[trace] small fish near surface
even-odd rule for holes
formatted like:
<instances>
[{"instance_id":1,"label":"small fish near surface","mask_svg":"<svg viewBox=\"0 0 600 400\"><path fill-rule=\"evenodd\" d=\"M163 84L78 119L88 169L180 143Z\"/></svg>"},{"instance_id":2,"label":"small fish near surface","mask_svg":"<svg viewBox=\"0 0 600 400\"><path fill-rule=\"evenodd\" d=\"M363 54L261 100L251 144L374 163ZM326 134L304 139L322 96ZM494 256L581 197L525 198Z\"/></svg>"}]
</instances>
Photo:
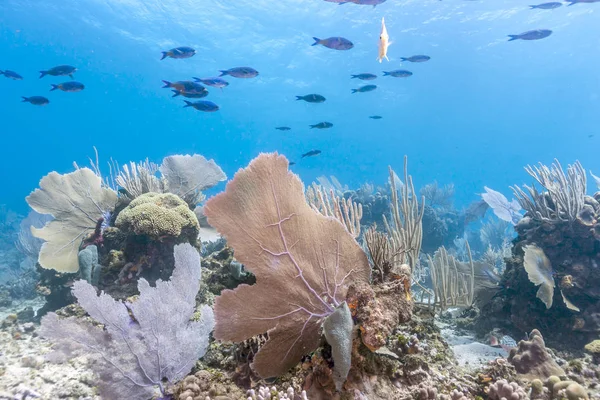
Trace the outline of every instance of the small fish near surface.
<instances>
[{"instance_id":1,"label":"small fish near surface","mask_svg":"<svg viewBox=\"0 0 600 400\"><path fill-rule=\"evenodd\" d=\"M562 6L562 3L558 2L547 2L549 3L544 3L536 5L529 5L530 9L542 9L546 10L558 8Z\"/></svg>"},{"instance_id":2,"label":"small fish near surface","mask_svg":"<svg viewBox=\"0 0 600 400\"><path fill-rule=\"evenodd\" d=\"M316 150L312 150L306 153L302 154L301 158L316 156L322 153L320 152L322 151L314 149Z\"/></svg>"},{"instance_id":3,"label":"small fish near surface","mask_svg":"<svg viewBox=\"0 0 600 400\"><path fill-rule=\"evenodd\" d=\"M322 103L326 101L326 99L324 96L317 94L307 94L309 95L300 96L296 96L296 100L301 100L312 103Z\"/></svg>"},{"instance_id":4,"label":"small fish near surface","mask_svg":"<svg viewBox=\"0 0 600 400\"><path fill-rule=\"evenodd\" d=\"M361 93L373 91L378 88L377 87L376 85L366 85L356 89L352 89L352 92L350 93Z\"/></svg>"},{"instance_id":5,"label":"small fish near surface","mask_svg":"<svg viewBox=\"0 0 600 400\"><path fill-rule=\"evenodd\" d=\"M396 70L392 71L385 71L383 72L383 76L388 76L404 78L412 76L413 74L412 72L405 70Z\"/></svg>"},{"instance_id":6,"label":"small fish near surface","mask_svg":"<svg viewBox=\"0 0 600 400\"><path fill-rule=\"evenodd\" d=\"M547 37L552 34L552 30L544 29L540 29L536 30L532 30L516 35L508 35L510 39L509 41L519 40L517 39L524 40L539 40Z\"/></svg>"},{"instance_id":7,"label":"small fish near surface","mask_svg":"<svg viewBox=\"0 0 600 400\"><path fill-rule=\"evenodd\" d=\"M203 83L204 84L208 86L214 87L222 89L228 86L229 84L228 82L223 79L218 77L206 78L199 78L193 77L193 79L197 82Z\"/></svg>"},{"instance_id":8,"label":"small fish near surface","mask_svg":"<svg viewBox=\"0 0 600 400\"><path fill-rule=\"evenodd\" d=\"M291 130L291 128L286 126L283 126L279 127L274 128L281 131L287 131Z\"/></svg>"},{"instance_id":9,"label":"small fish near surface","mask_svg":"<svg viewBox=\"0 0 600 400\"><path fill-rule=\"evenodd\" d=\"M74 81L70 81L72 82L67 82L56 85L54 84L50 85L53 87L49 91L60 90L66 92L78 92L83 91L85 87L82 83Z\"/></svg>"},{"instance_id":10,"label":"small fish near surface","mask_svg":"<svg viewBox=\"0 0 600 400\"><path fill-rule=\"evenodd\" d=\"M424 55L412 55L414 56L406 57L401 57L401 61L403 62L406 61L416 63L429 61L431 58L430 56Z\"/></svg>"},{"instance_id":11,"label":"small fish near surface","mask_svg":"<svg viewBox=\"0 0 600 400\"><path fill-rule=\"evenodd\" d=\"M380 4L384 3L387 0L346 0L342 1L332 1L337 3L340 4L338 5L349 3L351 3L359 5L373 5L373 7L375 7ZM331 1L332 0L325 0L327 1Z\"/></svg>"},{"instance_id":12,"label":"small fish near surface","mask_svg":"<svg viewBox=\"0 0 600 400\"><path fill-rule=\"evenodd\" d=\"M381 25L381 32L379 38L378 56L377 60L381 63L384 58L389 61L387 54L388 48L391 43L389 40L389 36L386 28L384 18L382 18Z\"/></svg>"},{"instance_id":13,"label":"small fish near surface","mask_svg":"<svg viewBox=\"0 0 600 400\"><path fill-rule=\"evenodd\" d=\"M39 106L43 106L49 104L49 100L46 98L42 96L36 96L26 97L22 96L22 102L27 102L34 105Z\"/></svg>"},{"instance_id":14,"label":"small fish near surface","mask_svg":"<svg viewBox=\"0 0 600 400\"><path fill-rule=\"evenodd\" d=\"M321 45L328 48L336 50L348 50L354 47L353 43L349 40L342 37L332 37L325 39L321 39L314 37L312 38L316 41L311 46Z\"/></svg>"},{"instance_id":15,"label":"small fish near surface","mask_svg":"<svg viewBox=\"0 0 600 400\"><path fill-rule=\"evenodd\" d=\"M17 80L23 80L23 77L17 73L13 71L7 70L3 70L5 71L0 70L0 75L2 75L10 79Z\"/></svg>"},{"instance_id":16,"label":"small fish near surface","mask_svg":"<svg viewBox=\"0 0 600 400\"><path fill-rule=\"evenodd\" d=\"M69 76L72 80L73 78L73 74L78 70L75 67L67 65L60 65L62 66L58 66L48 69L49 70L40 71L40 78L42 78L47 75L56 76Z\"/></svg>"},{"instance_id":17,"label":"small fish near surface","mask_svg":"<svg viewBox=\"0 0 600 400\"><path fill-rule=\"evenodd\" d=\"M369 116L368 118L376 120L382 119L384 117L377 115L372 115L374 116Z\"/></svg>"},{"instance_id":18,"label":"small fish near surface","mask_svg":"<svg viewBox=\"0 0 600 400\"><path fill-rule=\"evenodd\" d=\"M582 3L595 3L600 2L600 0L567 0L570 4L567 5L570 6L571 6L575 4Z\"/></svg>"},{"instance_id":19,"label":"small fish near surface","mask_svg":"<svg viewBox=\"0 0 600 400\"><path fill-rule=\"evenodd\" d=\"M369 73L360 73L362 74L351 75L351 79L358 78L356 79L365 80L373 80L377 78L377 75Z\"/></svg>"},{"instance_id":20,"label":"small fish near surface","mask_svg":"<svg viewBox=\"0 0 600 400\"><path fill-rule=\"evenodd\" d=\"M195 55L196 53L195 49L186 46L178 47L167 51L162 52L161 61L168 57L175 59L182 59L189 58Z\"/></svg>"},{"instance_id":21,"label":"small fish near surface","mask_svg":"<svg viewBox=\"0 0 600 400\"><path fill-rule=\"evenodd\" d=\"M214 112L219 110L219 106L214 103L210 101L205 101L201 100L196 102L185 101L186 105L185 104L184 108L188 107L192 107L199 111L208 112Z\"/></svg>"},{"instance_id":22,"label":"small fish near surface","mask_svg":"<svg viewBox=\"0 0 600 400\"><path fill-rule=\"evenodd\" d=\"M333 127L333 124L329 122L321 122L317 124L309 125L311 130L312 129L315 128L318 129L327 129Z\"/></svg>"},{"instance_id":23,"label":"small fish near surface","mask_svg":"<svg viewBox=\"0 0 600 400\"><path fill-rule=\"evenodd\" d=\"M221 73L220 77L227 75L237 78L246 79L255 77L259 75L258 71L250 67L237 67L226 70L220 70L219 72Z\"/></svg>"}]
</instances>

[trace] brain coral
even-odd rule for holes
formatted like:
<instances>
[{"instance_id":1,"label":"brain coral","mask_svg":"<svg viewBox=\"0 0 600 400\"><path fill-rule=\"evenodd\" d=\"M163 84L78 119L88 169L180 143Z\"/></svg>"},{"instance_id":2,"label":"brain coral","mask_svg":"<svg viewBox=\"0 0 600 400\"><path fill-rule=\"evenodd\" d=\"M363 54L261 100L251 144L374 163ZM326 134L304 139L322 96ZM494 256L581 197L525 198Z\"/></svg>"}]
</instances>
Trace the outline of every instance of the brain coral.
<instances>
[{"instance_id":1,"label":"brain coral","mask_svg":"<svg viewBox=\"0 0 600 400\"><path fill-rule=\"evenodd\" d=\"M199 232L199 223L194 213L189 207L186 202L176 195L169 193L160 194L156 193L146 193L136 198L124 209L119 214L114 224L122 230L131 231L137 235L147 235L154 238L160 238L166 236L176 237L183 236L187 237L194 241L197 237Z\"/></svg>"}]
</instances>

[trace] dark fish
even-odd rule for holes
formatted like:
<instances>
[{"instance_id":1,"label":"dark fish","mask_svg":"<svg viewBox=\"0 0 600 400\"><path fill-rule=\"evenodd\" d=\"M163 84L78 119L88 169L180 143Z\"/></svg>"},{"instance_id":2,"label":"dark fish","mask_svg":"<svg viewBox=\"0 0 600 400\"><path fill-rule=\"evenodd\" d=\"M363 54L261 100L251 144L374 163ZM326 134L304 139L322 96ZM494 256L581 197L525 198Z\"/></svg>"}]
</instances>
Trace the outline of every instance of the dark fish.
<instances>
[{"instance_id":1,"label":"dark fish","mask_svg":"<svg viewBox=\"0 0 600 400\"><path fill-rule=\"evenodd\" d=\"M530 5L530 9L546 9L544 10L550 9L554 9L562 6L562 3L558 2L547 2L549 3L544 3L537 5Z\"/></svg>"},{"instance_id":2,"label":"dark fish","mask_svg":"<svg viewBox=\"0 0 600 400\"><path fill-rule=\"evenodd\" d=\"M182 96L188 98L203 98L207 96L208 96L209 92L204 87L202 91L194 92L181 91L173 89L174 94L172 97Z\"/></svg>"},{"instance_id":3,"label":"dark fish","mask_svg":"<svg viewBox=\"0 0 600 400\"><path fill-rule=\"evenodd\" d=\"M240 78L253 78L259 75L259 72L254 69L250 67L236 67L226 70L220 70L221 76L229 75L233 77Z\"/></svg>"},{"instance_id":4,"label":"dark fish","mask_svg":"<svg viewBox=\"0 0 600 400\"><path fill-rule=\"evenodd\" d=\"M413 75L413 73L409 71L405 70L393 70L395 71L390 71L388 72L384 71L383 74L384 76L401 77L409 77Z\"/></svg>"},{"instance_id":5,"label":"dark fish","mask_svg":"<svg viewBox=\"0 0 600 400\"><path fill-rule=\"evenodd\" d=\"M164 84L163 88L170 88L174 89L178 91L192 93L200 93L206 90L204 86L196 82L190 81L183 81L171 82L163 80Z\"/></svg>"},{"instance_id":6,"label":"dark fish","mask_svg":"<svg viewBox=\"0 0 600 400\"><path fill-rule=\"evenodd\" d=\"M57 89L61 90L65 92L77 92L82 91L85 87L82 83L74 81L70 81L72 82L67 82L56 85L54 84L50 85L53 87L49 90L52 91L57 90Z\"/></svg>"},{"instance_id":7,"label":"dark fish","mask_svg":"<svg viewBox=\"0 0 600 400\"><path fill-rule=\"evenodd\" d=\"M594 134L590 134L589 136L588 134L588 138L590 138L594 137Z\"/></svg>"},{"instance_id":8,"label":"dark fish","mask_svg":"<svg viewBox=\"0 0 600 400\"><path fill-rule=\"evenodd\" d=\"M333 127L333 124L329 122L320 122L320 123L312 125L310 125L311 130L312 129L314 128L321 129L325 129Z\"/></svg>"},{"instance_id":9,"label":"dark fish","mask_svg":"<svg viewBox=\"0 0 600 400\"><path fill-rule=\"evenodd\" d=\"M283 127L276 127L275 129L282 131L287 131L291 130L291 128L286 126L281 126Z\"/></svg>"},{"instance_id":10,"label":"dark fish","mask_svg":"<svg viewBox=\"0 0 600 400\"><path fill-rule=\"evenodd\" d=\"M362 74L351 75L351 78L356 78L362 80L373 80L377 78L377 76L373 74L367 73L360 73Z\"/></svg>"},{"instance_id":11,"label":"dark fish","mask_svg":"<svg viewBox=\"0 0 600 400\"><path fill-rule=\"evenodd\" d=\"M57 66L45 71L40 71L40 78L42 78L47 75L56 76L69 76L72 80L73 78L73 74L78 70L75 67L67 65L60 65L62 66Z\"/></svg>"},{"instance_id":12,"label":"dark fish","mask_svg":"<svg viewBox=\"0 0 600 400\"><path fill-rule=\"evenodd\" d=\"M317 94L308 94L310 95L300 96L296 96L296 100L303 100L307 102L314 103L322 103L326 101L326 99L324 96Z\"/></svg>"},{"instance_id":13,"label":"dark fish","mask_svg":"<svg viewBox=\"0 0 600 400\"><path fill-rule=\"evenodd\" d=\"M369 92L374 90L378 87L375 85L366 85L356 89L352 89L352 93L356 93L358 92L362 93L365 92Z\"/></svg>"},{"instance_id":14,"label":"dark fish","mask_svg":"<svg viewBox=\"0 0 600 400\"><path fill-rule=\"evenodd\" d=\"M1 71L0 69L0 75L3 75L8 78L15 80L22 80L23 78L22 76L17 73L13 71L7 70Z\"/></svg>"},{"instance_id":15,"label":"dark fish","mask_svg":"<svg viewBox=\"0 0 600 400\"><path fill-rule=\"evenodd\" d=\"M23 99L22 102L26 102L30 103L34 105L41 106L47 105L50 101L46 98L41 96L36 96L26 97L22 96Z\"/></svg>"},{"instance_id":16,"label":"dark fish","mask_svg":"<svg viewBox=\"0 0 600 400\"><path fill-rule=\"evenodd\" d=\"M336 50L348 50L353 48L353 43L347 39L340 37L332 37L325 39L321 39L314 37L312 38L316 41L311 45L314 46L319 44L325 47Z\"/></svg>"},{"instance_id":17,"label":"dark fish","mask_svg":"<svg viewBox=\"0 0 600 400\"><path fill-rule=\"evenodd\" d=\"M290 161L289 166L292 166L296 164L295 162L291 162Z\"/></svg>"},{"instance_id":18,"label":"dark fish","mask_svg":"<svg viewBox=\"0 0 600 400\"><path fill-rule=\"evenodd\" d=\"M382 116L376 115L372 115L374 116L369 116L370 119L378 120L383 118Z\"/></svg>"},{"instance_id":19,"label":"dark fish","mask_svg":"<svg viewBox=\"0 0 600 400\"><path fill-rule=\"evenodd\" d=\"M338 2L339 5L343 4L350 3L361 5L372 5L375 7L376 5L384 3L387 0L347 0L340 2L336 1L334 2Z\"/></svg>"},{"instance_id":20,"label":"dark fish","mask_svg":"<svg viewBox=\"0 0 600 400\"><path fill-rule=\"evenodd\" d=\"M214 112L219 110L219 106L214 103L210 101L202 101L202 100L195 102L191 102L186 100L185 103L187 104L183 107L192 107L199 111L208 112Z\"/></svg>"},{"instance_id":21,"label":"dark fish","mask_svg":"<svg viewBox=\"0 0 600 400\"><path fill-rule=\"evenodd\" d=\"M198 78L194 77L193 79L197 82L200 82L208 86L214 87L221 88L221 89L229 85L229 83L223 79L218 77L208 78Z\"/></svg>"},{"instance_id":22,"label":"dark fish","mask_svg":"<svg viewBox=\"0 0 600 400\"><path fill-rule=\"evenodd\" d=\"M593 3L600 2L600 0L566 0L571 4L568 4L568 6L572 6L573 4L582 3Z\"/></svg>"},{"instance_id":23,"label":"dark fish","mask_svg":"<svg viewBox=\"0 0 600 400\"><path fill-rule=\"evenodd\" d=\"M547 37L551 35L553 31L546 29L538 29L540 30L535 30L529 31L516 35L507 35L510 37L509 41L518 40L516 39L527 40L539 40Z\"/></svg>"},{"instance_id":24,"label":"dark fish","mask_svg":"<svg viewBox=\"0 0 600 400\"><path fill-rule=\"evenodd\" d=\"M319 150L312 150L308 152L303 154L301 157L302 158L314 156L321 154L321 151Z\"/></svg>"},{"instance_id":25,"label":"dark fish","mask_svg":"<svg viewBox=\"0 0 600 400\"><path fill-rule=\"evenodd\" d=\"M413 55L415 56L405 57L401 57L401 61L407 61L416 63L429 61L431 58L430 56L424 55Z\"/></svg>"},{"instance_id":26,"label":"dark fish","mask_svg":"<svg viewBox=\"0 0 600 400\"><path fill-rule=\"evenodd\" d=\"M186 46L182 46L182 47L173 48L173 49L166 51L162 52L162 55L161 60L162 60L168 57L176 59L182 59L189 58L195 55L196 53L195 49Z\"/></svg>"}]
</instances>

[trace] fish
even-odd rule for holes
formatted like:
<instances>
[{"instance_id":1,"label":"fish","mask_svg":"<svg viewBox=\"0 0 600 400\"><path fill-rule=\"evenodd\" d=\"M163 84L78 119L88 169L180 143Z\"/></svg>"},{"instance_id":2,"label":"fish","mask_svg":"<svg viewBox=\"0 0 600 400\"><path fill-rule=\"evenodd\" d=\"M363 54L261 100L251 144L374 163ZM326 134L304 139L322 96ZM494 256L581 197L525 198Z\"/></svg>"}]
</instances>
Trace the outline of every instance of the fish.
<instances>
[{"instance_id":1,"label":"fish","mask_svg":"<svg viewBox=\"0 0 600 400\"><path fill-rule=\"evenodd\" d=\"M377 78L377 75L369 73L360 73L362 74L351 75L351 79L358 78L356 79L365 80L373 80Z\"/></svg>"},{"instance_id":2,"label":"fish","mask_svg":"<svg viewBox=\"0 0 600 400\"><path fill-rule=\"evenodd\" d=\"M326 99L324 96L317 94L307 94L309 95L300 96L296 96L296 100L303 100L307 102L314 103L322 103L326 101Z\"/></svg>"},{"instance_id":3,"label":"fish","mask_svg":"<svg viewBox=\"0 0 600 400\"><path fill-rule=\"evenodd\" d=\"M405 70L395 70L393 71L383 71L383 76L402 77L402 78L407 77L409 77L413 75L413 73L409 71Z\"/></svg>"},{"instance_id":4,"label":"fish","mask_svg":"<svg viewBox=\"0 0 600 400\"><path fill-rule=\"evenodd\" d=\"M547 10L550 9L554 9L562 6L562 3L558 2L547 2L549 3L544 3L536 5L530 5L530 9L543 9Z\"/></svg>"},{"instance_id":5,"label":"fish","mask_svg":"<svg viewBox=\"0 0 600 400\"><path fill-rule=\"evenodd\" d=\"M26 97L22 96L23 99L22 102L27 102L33 104L33 105L42 106L49 104L49 100L46 98L42 96L36 96Z\"/></svg>"},{"instance_id":6,"label":"fish","mask_svg":"<svg viewBox=\"0 0 600 400\"><path fill-rule=\"evenodd\" d=\"M212 87L222 88L226 87L230 84L229 83L223 79L218 77L208 78L199 78L193 77L193 79L197 82L199 82Z\"/></svg>"},{"instance_id":7,"label":"fish","mask_svg":"<svg viewBox=\"0 0 600 400\"><path fill-rule=\"evenodd\" d=\"M333 124L329 122L320 122L320 123L312 125L309 125L311 130L312 129L314 128L321 129L327 129L333 127Z\"/></svg>"},{"instance_id":8,"label":"fish","mask_svg":"<svg viewBox=\"0 0 600 400\"><path fill-rule=\"evenodd\" d=\"M376 120L382 119L384 117L377 115L372 115L374 116L369 116L368 118Z\"/></svg>"},{"instance_id":9,"label":"fish","mask_svg":"<svg viewBox=\"0 0 600 400\"><path fill-rule=\"evenodd\" d=\"M366 85L356 89L352 89L351 93L360 93L369 92L374 90L378 88L377 87L376 85Z\"/></svg>"},{"instance_id":10,"label":"fish","mask_svg":"<svg viewBox=\"0 0 600 400\"><path fill-rule=\"evenodd\" d=\"M208 96L209 92L204 87L202 91L192 92L183 91L177 90L176 89L172 90L174 93L173 97L182 96L188 98L203 98L207 96Z\"/></svg>"},{"instance_id":11,"label":"fish","mask_svg":"<svg viewBox=\"0 0 600 400\"><path fill-rule=\"evenodd\" d=\"M295 162L289 162L289 166L292 166L296 164Z\"/></svg>"},{"instance_id":12,"label":"fish","mask_svg":"<svg viewBox=\"0 0 600 400\"><path fill-rule=\"evenodd\" d=\"M385 24L384 18L382 16L381 27L381 32L379 37L378 60L381 63L384 58L389 61L389 59L387 56L388 46L392 44L389 41L389 36Z\"/></svg>"},{"instance_id":13,"label":"fish","mask_svg":"<svg viewBox=\"0 0 600 400\"><path fill-rule=\"evenodd\" d=\"M525 40L539 40L547 37L552 34L552 30L544 29L540 29L536 30L532 30L520 34L514 35L508 35L510 39L507 41L513 41L518 39Z\"/></svg>"},{"instance_id":14,"label":"fish","mask_svg":"<svg viewBox=\"0 0 600 400\"><path fill-rule=\"evenodd\" d=\"M220 70L219 72L221 73L220 77L227 75L238 78L248 79L246 78L253 78L259 75L258 71L250 67L237 67L226 70Z\"/></svg>"},{"instance_id":15,"label":"fish","mask_svg":"<svg viewBox=\"0 0 600 400\"><path fill-rule=\"evenodd\" d=\"M49 91L53 91L58 89L65 92L77 92L82 91L85 87L82 83L74 81L70 81L72 82L67 82L56 85L54 84L50 85L53 87Z\"/></svg>"},{"instance_id":16,"label":"fish","mask_svg":"<svg viewBox=\"0 0 600 400\"><path fill-rule=\"evenodd\" d=\"M431 58L430 56L424 55L412 55L414 56L406 57L401 57L401 61L403 62L406 61L416 63L429 61Z\"/></svg>"},{"instance_id":17,"label":"fish","mask_svg":"<svg viewBox=\"0 0 600 400\"><path fill-rule=\"evenodd\" d=\"M315 41L311 46L321 45L328 48L336 50L348 50L354 47L353 43L349 40L342 37L332 37L325 39L320 39L316 37L312 37Z\"/></svg>"},{"instance_id":18,"label":"fish","mask_svg":"<svg viewBox=\"0 0 600 400\"><path fill-rule=\"evenodd\" d=\"M192 107L199 111L208 112L215 112L219 110L219 106L214 103L210 101L205 101L201 100L196 102L192 102L185 100L186 106L185 104L184 108L188 107Z\"/></svg>"},{"instance_id":19,"label":"fish","mask_svg":"<svg viewBox=\"0 0 600 400\"><path fill-rule=\"evenodd\" d=\"M351 3L359 5L373 5L373 7L375 7L380 4L384 3L387 0L341 0L343 1L337 0L324 0L327 1L338 3L338 5L346 4L347 3Z\"/></svg>"},{"instance_id":20,"label":"fish","mask_svg":"<svg viewBox=\"0 0 600 400\"><path fill-rule=\"evenodd\" d=\"M281 131L287 131L291 130L291 128L286 126L283 126L279 127L274 128Z\"/></svg>"},{"instance_id":21,"label":"fish","mask_svg":"<svg viewBox=\"0 0 600 400\"><path fill-rule=\"evenodd\" d=\"M7 70L3 70L5 71L0 70L0 75L4 75L6 77L10 79L17 80L23 80L23 77L17 73L13 71Z\"/></svg>"},{"instance_id":22,"label":"fish","mask_svg":"<svg viewBox=\"0 0 600 400\"><path fill-rule=\"evenodd\" d=\"M593 3L600 2L600 0L566 0L571 4L568 4L568 6L572 6L573 4L582 3Z\"/></svg>"},{"instance_id":23,"label":"fish","mask_svg":"<svg viewBox=\"0 0 600 400\"><path fill-rule=\"evenodd\" d=\"M75 67L67 65L60 65L62 66L57 66L44 71L40 71L40 78L42 78L47 75L56 76L69 76L72 80L73 78L73 74L78 70Z\"/></svg>"},{"instance_id":24,"label":"fish","mask_svg":"<svg viewBox=\"0 0 600 400\"><path fill-rule=\"evenodd\" d=\"M509 353L511 349L517 347L517 344L515 340L511 337L507 335L502 336L501 338L497 338L497 337L492 335L490 338L490 346L495 347L502 348Z\"/></svg>"},{"instance_id":25,"label":"fish","mask_svg":"<svg viewBox=\"0 0 600 400\"><path fill-rule=\"evenodd\" d=\"M205 91L207 89L199 83L191 81L180 81L172 82L163 80L164 85L163 88L171 88L181 92L198 93Z\"/></svg>"},{"instance_id":26,"label":"fish","mask_svg":"<svg viewBox=\"0 0 600 400\"><path fill-rule=\"evenodd\" d=\"M162 56L160 60L163 60L168 57L175 59L183 59L192 57L196 54L196 50L190 47L183 46L179 47L166 51L162 51Z\"/></svg>"},{"instance_id":27,"label":"fish","mask_svg":"<svg viewBox=\"0 0 600 400\"><path fill-rule=\"evenodd\" d=\"M320 150L312 150L306 153L302 154L301 158L309 157L314 156L316 156L322 153L321 152Z\"/></svg>"}]
</instances>

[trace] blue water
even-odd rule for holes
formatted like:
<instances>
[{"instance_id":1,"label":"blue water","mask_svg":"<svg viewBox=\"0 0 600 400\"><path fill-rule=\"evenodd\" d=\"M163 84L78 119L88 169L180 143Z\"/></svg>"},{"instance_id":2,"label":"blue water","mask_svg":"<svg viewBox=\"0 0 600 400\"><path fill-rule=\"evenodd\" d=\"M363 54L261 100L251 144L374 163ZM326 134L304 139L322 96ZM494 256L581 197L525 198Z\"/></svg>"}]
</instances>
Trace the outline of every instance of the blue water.
<instances>
[{"instance_id":1,"label":"blue water","mask_svg":"<svg viewBox=\"0 0 600 400\"><path fill-rule=\"evenodd\" d=\"M96 145L102 164L111 157L122 163L148 158L158 164L165 155L195 153L214 159L230 177L261 151L279 151L298 163L292 168L308 183L320 175L333 175L353 188L365 181L385 183L388 163L401 173L403 155L409 155L409 167L418 188L435 179L442 184L455 182L459 205L474 200L486 184L509 195L508 185L532 182L522 166L540 161L549 164L555 156L565 165L579 159L587 169L600 172L596 153L600 136L600 4L578 4L553 10L529 10L526 0L465 1L461 0L389 0L376 8L351 4L342 5L316 0L59 0L1 0L0 5L0 69L14 70L26 78L19 82L0 77L1 135L0 157L1 203L25 213L24 197L37 186L39 179L50 171L71 172L73 161L85 166ZM218 75L218 70L247 65L260 71L258 79L228 79L231 85L222 91L211 87L208 99L222 107L217 113L201 113L187 107L167 89L161 89L163 79L171 81ZM58 77L38 78L40 70L67 63L79 68L75 78L87 86L81 93L49 92L50 84L69 80ZM414 74L410 79L378 77L375 92L351 94L362 83L349 75L364 72L378 73L399 68L410 69ZM354 42L355 48L345 52L312 45L312 37L344 36ZM384 17L392 43L389 49L390 62L376 62L380 20ZM162 51L178 46L193 46L199 54L187 60L159 60ZM507 35L542 28L555 31L550 37L539 41L507 41ZM297 103L295 96L318 92L328 98L324 104ZM52 103L43 108L20 102L21 96L46 95ZM433 58L425 64L400 63L400 57L426 53ZM335 126L328 130L308 130L308 124L329 121ZM321 156L300 160L299 155L312 149L323 150ZM293 128L283 133L273 128L284 124ZM383 115L383 120L367 119L374 114Z\"/></svg>"}]
</instances>

